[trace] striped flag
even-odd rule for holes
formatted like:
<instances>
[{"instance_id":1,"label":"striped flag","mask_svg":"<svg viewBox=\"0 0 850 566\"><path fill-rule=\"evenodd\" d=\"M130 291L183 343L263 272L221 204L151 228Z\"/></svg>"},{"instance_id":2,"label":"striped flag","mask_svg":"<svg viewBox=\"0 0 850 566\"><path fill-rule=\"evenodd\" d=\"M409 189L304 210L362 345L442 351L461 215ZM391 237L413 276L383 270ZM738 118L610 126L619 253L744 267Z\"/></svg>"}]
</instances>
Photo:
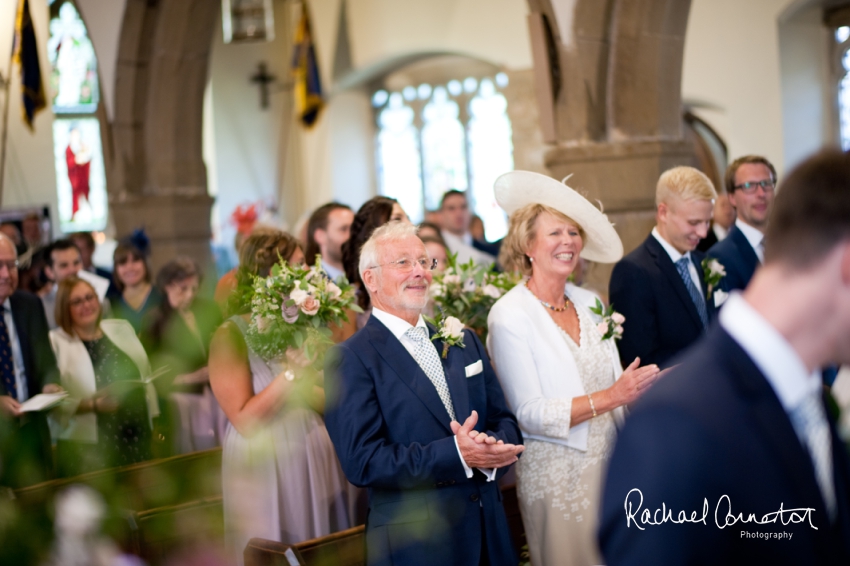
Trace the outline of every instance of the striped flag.
<instances>
[{"instance_id":1,"label":"striped flag","mask_svg":"<svg viewBox=\"0 0 850 566\"><path fill-rule=\"evenodd\" d=\"M22 107L23 120L32 131L35 114L46 107L46 100L40 66L36 36L29 8L29 0L19 0L15 29L13 60L19 62L21 75Z\"/></svg>"},{"instance_id":2,"label":"striped flag","mask_svg":"<svg viewBox=\"0 0 850 566\"><path fill-rule=\"evenodd\" d=\"M294 76L294 86L296 110L303 125L309 128L314 125L324 104L320 77L311 30L308 8L305 1L303 5L302 15L296 31L294 49L291 69Z\"/></svg>"}]
</instances>

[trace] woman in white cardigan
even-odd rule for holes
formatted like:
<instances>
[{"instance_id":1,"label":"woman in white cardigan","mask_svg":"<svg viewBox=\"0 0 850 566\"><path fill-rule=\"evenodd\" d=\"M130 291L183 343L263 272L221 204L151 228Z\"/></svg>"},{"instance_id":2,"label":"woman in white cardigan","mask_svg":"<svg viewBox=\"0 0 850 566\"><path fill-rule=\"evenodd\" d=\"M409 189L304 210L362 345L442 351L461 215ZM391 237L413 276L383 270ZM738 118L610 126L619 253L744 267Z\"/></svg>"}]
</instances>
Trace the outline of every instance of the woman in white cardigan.
<instances>
[{"instance_id":1,"label":"woman in white cardigan","mask_svg":"<svg viewBox=\"0 0 850 566\"><path fill-rule=\"evenodd\" d=\"M501 176L496 183L496 200L511 215L509 232L502 246L500 260L505 270L518 270L528 277L494 304L488 318L488 347L508 403L516 415L525 439L525 451L517 466L517 488L532 564L585 565L602 563L595 540L596 521L604 463L609 455L624 406L637 398L658 376L657 366L638 367L637 359L623 372L613 338L606 336L609 326L589 309L596 305L596 294L567 283L581 256L591 261L612 262L622 257L622 243L606 217L578 193L547 176L519 171Z\"/></svg>"},{"instance_id":2,"label":"woman in white cardigan","mask_svg":"<svg viewBox=\"0 0 850 566\"><path fill-rule=\"evenodd\" d=\"M152 385L141 380L150 376L150 365L146 354L132 327L127 321L119 319L101 320L101 307L95 291L89 283L75 276L59 282L56 301L57 328L50 332L51 345L56 355L62 385L69 393L70 401L54 413L54 431L58 430L57 457L60 475L71 476L102 468L137 463L151 458L151 420L159 414L155 391Z\"/></svg>"}]
</instances>

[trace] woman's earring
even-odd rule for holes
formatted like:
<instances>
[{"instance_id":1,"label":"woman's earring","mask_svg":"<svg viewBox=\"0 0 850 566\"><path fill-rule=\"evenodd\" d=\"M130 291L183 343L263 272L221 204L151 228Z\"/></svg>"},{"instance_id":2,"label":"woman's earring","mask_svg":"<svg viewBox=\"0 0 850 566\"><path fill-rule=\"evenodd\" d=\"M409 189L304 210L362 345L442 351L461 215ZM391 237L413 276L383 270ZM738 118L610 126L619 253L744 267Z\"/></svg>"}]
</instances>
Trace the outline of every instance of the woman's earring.
<instances>
[{"instance_id":1,"label":"woman's earring","mask_svg":"<svg viewBox=\"0 0 850 566\"><path fill-rule=\"evenodd\" d=\"M529 256L528 255L529 262L533 262L533 257Z\"/></svg>"}]
</instances>

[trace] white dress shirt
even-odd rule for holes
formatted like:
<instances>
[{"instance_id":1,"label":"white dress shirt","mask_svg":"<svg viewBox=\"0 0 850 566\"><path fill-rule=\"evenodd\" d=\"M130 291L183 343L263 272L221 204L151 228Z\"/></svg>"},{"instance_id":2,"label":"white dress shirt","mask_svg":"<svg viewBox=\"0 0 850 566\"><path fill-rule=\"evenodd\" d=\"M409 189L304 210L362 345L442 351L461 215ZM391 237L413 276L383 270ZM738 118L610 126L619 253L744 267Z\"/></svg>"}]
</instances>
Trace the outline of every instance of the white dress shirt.
<instances>
[{"instance_id":1,"label":"white dress shirt","mask_svg":"<svg viewBox=\"0 0 850 566\"><path fill-rule=\"evenodd\" d=\"M785 410L789 415L803 400L806 396L818 391L822 385L819 371L809 372L800 358L787 340L746 301L739 292L733 292L726 301L719 315L720 324L745 351L764 375L775 392Z\"/></svg>"},{"instance_id":2,"label":"white dress shirt","mask_svg":"<svg viewBox=\"0 0 850 566\"><path fill-rule=\"evenodd\" d=\"M761 231L747 224L738 218L735 223L738 228L743 234L754 250L758 258L760 263L764 264L764 253L763 242L764 236Z\"/></svg>"},{"instance_id":3,"label":"white dress shirt","mask_svg":"<svg viewBox=\"0 0 850 566\"><path fill-rule=\"evenodd\" d=\"M406 321L396 316L381 310L373 306L372 314L396 337L416 361L415 352L418 345L414 340L407 335L407 331L413 327ZM467 465L460 451L456 435L454 439L460 460L466 473L467 478L472 478L473 474L473 470ZM485 469L479 468L479 470L487 476L487 482L495 480L496 469ZM420 313L416 326L424 328L427 333L428 329L423 318ZM426 335L430 335L429 331Z\"/></svg>"},{"instance_id":4,"label":"white dress shirt","mask_svg":"<svg viewBox=\"0 0 850 566\"><path fill-rule=\"evenodd\" d=\"M22 352L11 310L10 298L7 298L3 303L3 314L11 346L14 369L17 391L17 401L23 402L29 399L25 367L23 361Z\"/></svg>"},{"instance_id":5,"label":"white dress shirt","mask_svg":"<svg viewBox=\"0 0 850 566\"><path fill-rule=\"evenodd\" d=\"M336 281L340 276L344 275L344 271L337 268L327 263L323 259L321 262L321 267L325 272L331 280Z\"/></svg>"},{"instance_id":6,"label":"white dress shirt","mask_svg":"<svg viewBox=\"0 0 850 566\"><path fill-rule=\"evenodd\" d=\"M490 254L480 251L472 246L472 239L471 235L467 233L462 237L455 235L446 230L442 230L441 233L445 242L449 249L453 254L457 254L457 259L458 263L466 263L471 259L478 265L482 265L486 266L495 263L496 258Z\"/></svg>"},{"instance_id":7,"label":"white dress shirt","mask_svg":"<svg viewBox=\"0 0 850 566\"><path fill-rule=\"evenodd\" d=\"M700 277L695 266L692 258L689 252L682 254L663 238L655 227L652 231L652 234L665 250L674 264L674 265L683 257L688 258L688 267L691 278L697 290L701 293L701 284Z\"/></svg>"}]
</instances>

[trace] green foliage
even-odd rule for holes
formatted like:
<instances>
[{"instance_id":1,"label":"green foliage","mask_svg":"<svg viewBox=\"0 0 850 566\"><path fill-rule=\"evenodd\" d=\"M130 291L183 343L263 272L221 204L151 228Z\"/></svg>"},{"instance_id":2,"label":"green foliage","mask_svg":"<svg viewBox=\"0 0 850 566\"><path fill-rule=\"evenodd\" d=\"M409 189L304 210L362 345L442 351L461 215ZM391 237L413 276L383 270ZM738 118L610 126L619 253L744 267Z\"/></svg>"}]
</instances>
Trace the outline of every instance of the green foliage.
<instances>
[{"instance_id":1,"label":"green foliage","mask_svg":"<svg viewBox=\"0 0 850 566\"><path fill-rule=\"evenodd\" d=\"M521 281L521 276L516 273L497 273L492 265L488 267L477 265L471 260L464 264L458 264L456 253L448 257L448 268L441 274L435 274L431 292L435 304L443 319L453 316L475 331L483 342L487 339L487 319L490 310L497 300Z\"/></svg>"}]
</instances>

